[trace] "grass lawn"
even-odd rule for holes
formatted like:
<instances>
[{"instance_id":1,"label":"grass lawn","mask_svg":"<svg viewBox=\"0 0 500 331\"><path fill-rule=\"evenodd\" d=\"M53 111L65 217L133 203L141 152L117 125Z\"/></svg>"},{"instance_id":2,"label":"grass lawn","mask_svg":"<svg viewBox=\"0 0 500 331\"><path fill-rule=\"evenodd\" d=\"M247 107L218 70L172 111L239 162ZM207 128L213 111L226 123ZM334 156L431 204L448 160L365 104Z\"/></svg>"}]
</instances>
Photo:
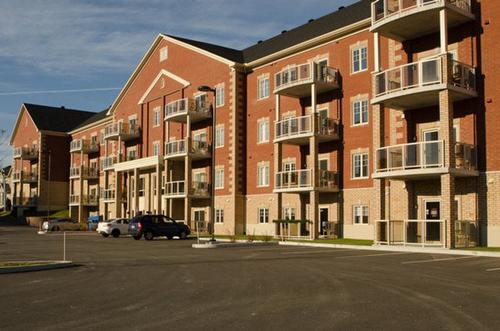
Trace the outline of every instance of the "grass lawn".
<instances>
[{"instance_id":1,"label":"grass lawn","mask_svg":"<svg viewBox=\"0 0 500 331\"><path fill-rule=\"evenodd\" d=\"M348 239L343 238L339 238L337 239L319 239L308 241L309 240L299 241L295 241L298 242L308 242L326 244L331 244L348 245L369 246L373 245L373 241L371 240Z\"/></svg>"},{"instance_id":2,"label":"grass lawn","mask_svg":"<svg viewBox=\"0 0 500 331\"><path fill-rule=\"evenodd\" d=\"M58 211L50 215L50 218L68 218L69 216L69 210L60 210L62 211Z\"/></svg>"},{"instance_id":3,"label":"grass lawn","mask_svg":"<svg viewBox=\"0 0 500 331\"><path fill-rule=\"evenodd\" d=\"M0 262L0 268L11 268L16 267L33 266L44 265L53 264L56 262L38 261L21 261L17 262Z\"/></svg>"},{"instance_id":4,"label":"grass lawn","mask_svg":"<svg viewBox=\"0 0 500 331\"><path fill-rule=\"evenodd\" d=\"M249 235L237 235L233 236L229 235L216 235L215 238L218 239L242 240L246 240L267 241L277 241L277 239L275 239L271 236L261 236L255 235L257 236ZM211 238L209 235L200 235L200 238L208 239ZM196 233L195 233L190 234L195 236L193 237L196 237Z\"/></svg>"}]
</instances>

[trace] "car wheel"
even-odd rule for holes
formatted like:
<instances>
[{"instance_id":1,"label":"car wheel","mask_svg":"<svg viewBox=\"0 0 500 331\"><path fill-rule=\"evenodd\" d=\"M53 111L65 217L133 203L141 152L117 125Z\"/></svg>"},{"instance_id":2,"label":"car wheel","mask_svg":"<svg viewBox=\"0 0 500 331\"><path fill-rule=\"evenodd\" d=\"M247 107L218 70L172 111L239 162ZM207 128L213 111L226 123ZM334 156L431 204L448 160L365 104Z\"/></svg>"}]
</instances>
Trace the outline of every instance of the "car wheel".
<instances>
[{"instance_id":1,"label":"car wheel","mask_svg":"<svg viewBox=\"0 0 500 331\"><path fill-rule=\"evenodd\" d=\"M139 235L135 236L132 237L136 240L140 240L142 236L140 233Z\"/></svg>"},{"instance_id":2,"label":"car wheel","mask_svg":"<svg viewBox=\"0 0 500 331\"><path fill-rule=\"evenodd\" d=\"M120 235L120 231L118 229L114 229L111 234L113 234L111 235L115 238L118 238Z\"/></svg>"},{"instance_id":3,"label":"car wheel","mask_svg":"<svg viewBox=\"0 0 500 331\"><path fill-rule=\"evenodd\" d=\"M110 235L107 233L103 233L105 232L101 233L101 235L105 238L106 238Z\"/></svg>"},{"instance_id":4,"label":"car wheel","mask_svg":"<svg viewBox=\"0 0 500 331\"><path fill-rule=\"evenodd\" d=\"M187 239L187 235L186 232L183 231L181 232L179 238L185 240L183 239Z\"/></svg>"},{"instance_id":5,"label":"car wheel","mask_svg":"<svg viewBox=\"0 0 500 331\"><path fill-rule=\"evenodd\" d=\"M144 235L145 240L149 240L147 241L153 240L154 237L152 232L146 232Z\"/></svg>"}]
</instances>

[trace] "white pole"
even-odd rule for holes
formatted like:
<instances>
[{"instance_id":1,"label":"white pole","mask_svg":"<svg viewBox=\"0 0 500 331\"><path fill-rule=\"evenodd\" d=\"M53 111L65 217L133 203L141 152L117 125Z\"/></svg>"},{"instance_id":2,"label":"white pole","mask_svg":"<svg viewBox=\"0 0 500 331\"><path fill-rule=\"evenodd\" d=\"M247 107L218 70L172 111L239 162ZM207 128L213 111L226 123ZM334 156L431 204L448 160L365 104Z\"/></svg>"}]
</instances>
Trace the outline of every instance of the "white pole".
<instances>
[{"instance_id":1,"label":"white pole","mask_svg":"<svg viewBox=\"0 0 500 331\"><path fill-rule=\"evenodd\" d=\"M63 261L66 262L66 232L64 232L63 237Z\"/></svg>"}]
</instances>

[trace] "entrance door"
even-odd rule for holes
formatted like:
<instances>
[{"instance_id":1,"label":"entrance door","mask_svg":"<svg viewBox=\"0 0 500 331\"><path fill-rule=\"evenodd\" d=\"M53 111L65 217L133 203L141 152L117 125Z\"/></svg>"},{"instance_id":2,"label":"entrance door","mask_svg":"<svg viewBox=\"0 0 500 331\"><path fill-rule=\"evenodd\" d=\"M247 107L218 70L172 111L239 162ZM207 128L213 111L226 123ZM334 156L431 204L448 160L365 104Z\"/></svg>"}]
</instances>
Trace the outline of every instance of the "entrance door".
<instances>
[{"instance_id":1,"label":"entrance door","mask_svg":"<svg viewBox=\"0 0 500 331\"><path fill-rule=\"evenodd\" d=\"M329 229L329 209L327 208L320 208L320 215L319 230L319 234L323 236L324 236L328 235Z\"/></svg>"},{"instance_id":2,"label":"entrance door","mask_svg":"<svg viewBox=\"0 0 500 331\"><path fill-rule=\"evenodd\" d=\"M205 210L196 210L194 211L194 215L195 229L196 229L202 232L207 230L205 225Z\"/></svg>"},{"instance_id":3,"label":"entrance door","mask_svg":"<svg viewBox=\"0 0 500 331\"><path fill-rule=\"evenodd\" d=\"M426 228L426 236L425 240L428 242L431 241L439 242L441 239L441 223L437 222L429 222L425 224ZM425 201L425 220L440 220L440 201Z\"/></svg>"}]
</instances>

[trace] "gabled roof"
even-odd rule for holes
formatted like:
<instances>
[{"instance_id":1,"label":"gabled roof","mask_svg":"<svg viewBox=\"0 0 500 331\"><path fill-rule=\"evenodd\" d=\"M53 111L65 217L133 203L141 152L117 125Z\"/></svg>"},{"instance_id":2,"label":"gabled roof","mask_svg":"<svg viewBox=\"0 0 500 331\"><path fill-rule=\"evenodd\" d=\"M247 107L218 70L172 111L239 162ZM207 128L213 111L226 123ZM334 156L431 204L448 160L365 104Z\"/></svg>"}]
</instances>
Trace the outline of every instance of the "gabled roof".
<instances>
[{"instance_id":1,"label":"gabled roof","mask_svg":"<svg viewBox=\"0 0 500 331\"><path fill-rule=\"evenodd\" d=\"M106 108L106 109L102 111L97 113L93 113L94 115L82 122L77 126L73 129L70 131L74 131L82 128L86 126L104 119L107 117L107 113L109 109L110 108Z\"/></svg>"},{"instance_id":2,"label":"gabled roof","mask_svg":"<svg viewBox=\"0 0 500 331\"><path fill-rule=\"evenodd\" d=\"M371 14L371 6L372 0L362 0L349 6L340 8L336 11L288 31L249 47L242 50L238 50L217 45L165 34L164 35L190 45L235 62L242 64L251 62L310 40L321 36L333 31L370 18Z\"/></svg>"},{"instance_id":3,"label":"gabled roof","mask_svg":"<svg viewBox=\"0 0 500 331\"><path fill-rule=\"evenodd\" d=\"M239 50L234 49L222 46L185 38L180 37L167 34L164 35L182 42L204 50L234 62L241 63L244 61L243 56L243 52Z\"/></svg>"},{"instance_id":4,"label":"gabled roof","mask_svg":"<svg viewBox=\"0 0 500 331\"><path fill-rule=\"evenodd\" d=\"M33 120L34 123L39 130L61 132L65 133L71 131L80 124L95 115L97 113L59 107L52 107L48 106L24 103L26 109Z\"/></svg>"}]
</instances>

